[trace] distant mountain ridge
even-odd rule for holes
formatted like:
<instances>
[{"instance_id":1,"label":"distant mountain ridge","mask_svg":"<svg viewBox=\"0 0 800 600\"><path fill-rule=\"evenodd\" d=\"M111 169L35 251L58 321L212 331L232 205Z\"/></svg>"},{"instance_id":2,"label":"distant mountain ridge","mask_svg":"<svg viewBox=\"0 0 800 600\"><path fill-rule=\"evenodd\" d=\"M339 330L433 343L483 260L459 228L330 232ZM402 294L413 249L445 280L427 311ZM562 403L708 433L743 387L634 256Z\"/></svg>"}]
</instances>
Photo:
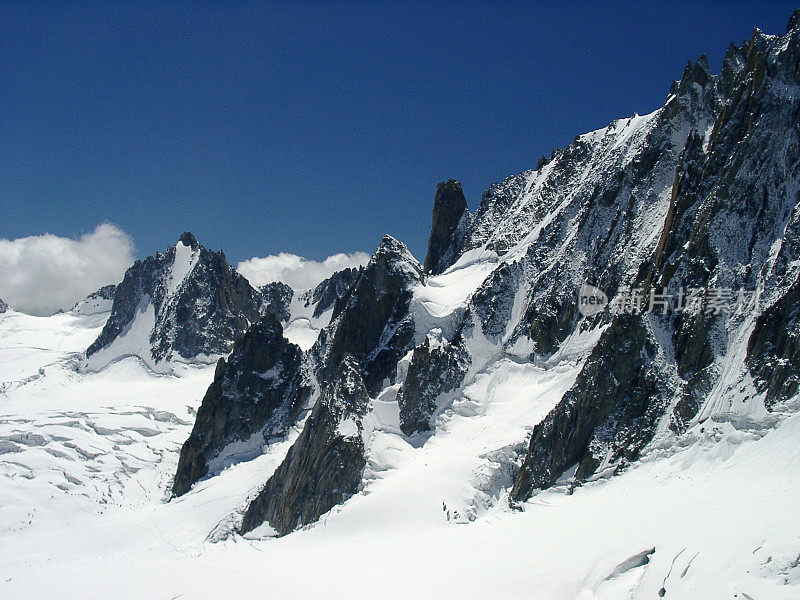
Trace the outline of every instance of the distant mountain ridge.
<instances>
[{"instance_id":1,"label":"distant mountain ridge","mask_svg":"<svg viewBox=\"0 0 800 600\"><path fill-rule=\"evenodd\" d=\"M90 294L84 299L75 303L68 312L80 315L91 315L110 312L112 308L114 296L117 287L114 283L102 287L96 291Z\"/></svg>"},{"instance_id":2,"label":"distant mountain ridge","mask_svg":"<svg viewBox=\"0 0 800 600\"><path fill-rule=\"evenodd\" d=\"M201 246L190 232L185 232L177 244L165 252L137 261L128 269L122 282L115 288L110 316L100 336L87 350L85 368L98 369L124 356L137 356L153 368L169 359L191 360L227 353L236 339L270 310L259 291L253 288L245 278L228 265L223 253L210 251Z\"/></svg>"}]
</instances>

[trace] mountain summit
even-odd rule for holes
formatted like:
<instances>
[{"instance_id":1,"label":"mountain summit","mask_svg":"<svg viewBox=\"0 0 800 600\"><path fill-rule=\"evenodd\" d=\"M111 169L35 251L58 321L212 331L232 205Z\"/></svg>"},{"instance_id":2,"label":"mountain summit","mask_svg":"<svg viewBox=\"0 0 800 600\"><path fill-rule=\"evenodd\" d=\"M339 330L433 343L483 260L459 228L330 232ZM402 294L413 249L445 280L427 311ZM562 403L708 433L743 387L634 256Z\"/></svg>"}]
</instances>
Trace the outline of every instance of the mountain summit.
<instances>
[{"instance_id":1,"label":"mountain summit","mask_svg":"<svg viewBox=\"0 0 800 600\"><path fill-rule=\"evenodd\" d=\"M206 250L190 232L185 232L174 246L165 252L135 262L114 291L110 317L96 341L87 349L84 367L90 370L97 370L122 357L137 356L152 368L163 369L166 361L204 359L229 352L233 343L269 309L259 291L253 288L245 278L229 266L223 253Z\"/></svg>"}]
</instances>

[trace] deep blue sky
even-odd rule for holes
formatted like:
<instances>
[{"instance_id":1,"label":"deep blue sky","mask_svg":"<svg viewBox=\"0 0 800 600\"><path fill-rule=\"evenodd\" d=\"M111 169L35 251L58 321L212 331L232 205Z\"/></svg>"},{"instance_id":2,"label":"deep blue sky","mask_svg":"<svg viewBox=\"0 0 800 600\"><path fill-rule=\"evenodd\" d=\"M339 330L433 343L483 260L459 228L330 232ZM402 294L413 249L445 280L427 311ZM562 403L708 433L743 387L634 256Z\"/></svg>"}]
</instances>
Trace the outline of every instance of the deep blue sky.
<instances>
[{"instance_id":1,"label":"deep blue sky","mask_svg":"<svg viewBox=\"0 0 800 600\"><path fill-rule=\"evenodd\" d=\"M473 210L490 182L535 166L538 157L570 142L576 134L602 127L614 118L650 112L662 104L672 80L681 76L685 61L706 52L716 73L729 42L741 43L756 25L768 33L783 33L793 4L776 2L605 3L558 7L528 4L449 3L421 4L322 3L315 6L199 3L50 4L0 3L0 237L13 238L43 233L77 237L107 219L132 235L141 256L173 244L184 229L191 229L205 246L225 250L231 261L285 251L317 259L339 251L372 251L384 232L404 240L421 260L424 256L435 184L448 177L460 178Z\"/></svg>"}]
</instances>

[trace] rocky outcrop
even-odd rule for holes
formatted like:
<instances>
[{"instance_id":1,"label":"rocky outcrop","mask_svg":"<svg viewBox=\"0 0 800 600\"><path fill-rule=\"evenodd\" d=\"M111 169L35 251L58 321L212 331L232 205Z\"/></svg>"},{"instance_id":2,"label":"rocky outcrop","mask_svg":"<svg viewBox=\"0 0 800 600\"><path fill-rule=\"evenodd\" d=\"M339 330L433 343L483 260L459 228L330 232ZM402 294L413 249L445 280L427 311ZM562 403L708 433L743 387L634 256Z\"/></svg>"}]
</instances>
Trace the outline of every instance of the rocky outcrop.
<instances>
[{"instance_id":1,"label":"rocky outcrop","mask_svg":"<svg viewBox=\"0 0 800 600\"><path fill-rule=\"evenodd\" d=\"M512 312L517 291L521 283L520 278L522 274L519 264L501 263L486 279L473 295L470 301L471 309L480 321L483 334L494 340L500 339L506 331L507 326L512 316Z\"/></svg>"},{"instance_id":2,"label":"rocky outcrop","mask_svg":"<svg viewBox=\"0 0 800 600\"><path fill-rule=\"evenodd\" d=\"M443 342L426 337L422 344L416 347L413 352L407 375L397 395L400 418L400 428L406 436L428 431L431 427L431 421L441 406L447 403L441 400L460 387L471 364L471 358L462 337L460 329L450 342Z\"/></svg>"},{"instance_id":3,"label":"rocky outcrop","mask_svg":"<svg viewBox=\"0 0 800 600\"><path fill-rule=\"evenodd\" d=\"M759 316L748 344L747 363L756 380L759 391L765 392L765 405L770 409L777 403L790 399L797 394L800 377L800 280L796 280L782 297Z\"/></svg>"},{"instance_id":4,"label":"rocky outcrop","mask_svg":"<svg viewBox=\"0 0 800 600\"><path fill-rule=\"evenodd\" d=\"M318 318L348 294L360 276L361 269L351 268L347 268L335 273L317 285L311 292L306 300L306 306L314 305L313 317Z\"/></svg>"},{"instance_id":5,"label":"rocky outcrop","mask_svg":"<svg viewBox=\"0 0 800 600\"><path fill-rule=\"evenodd\" d=\"M106 300L113 300L114 294L116 290L116 284L111 284L102 287L87 296L87 299L94 299L94 298Z\"/></svg>"},{"instance_id":6,"label":"rocky outcrop","mask_svg":"<svg viewBox=\"0 0 800 600\"><path fill-rule=\"evenodd\" d=\"M290 307L294 292L290 286L281 282L272 282L258 288L262 298L263 308L262 310L263 314L275 314L280 321L285 322L291 318Z\"/></svg>"},{"instance_id":7,"label":"rocky outcrop","mask_svg":"<svg viewBox=\"0 0 800 600\"><path fill-rule=\"evenodd\" d=\"M323 385L329 381L344 356L353 355L360 365L367 389L372 393L379 391L385 379L394 380L397 362L413 347L414 323L409 311L414 286L422 280L422 268L403 244L386 235L353 287L334 309L336 317L328 327L322 331L312 351L318 364L317 375Z\"/></svg>"},{"instance_id":8,"label":"rocky outcrop","mask_svg":"<svg viewBox=\"0 0 800 600\"><path fill-rule=\"evenodd\" d=\"M98 369L123 356L136 355L150 365L176 357L189 360L199 356L226 354L251 323L258 322L264 311L262 295L250 286L246 279L229 266L222 252L212 252L201 246L190 232L185 232L175 246L168 251L136 261L116 288L110 316L98 338L87 350L87 368Z\"/></svg>"},{"instance_id":9,"label":"rocky outcrop","mask_svg":"<svg viewBox=\"0 0 800 600\"><path fill-rule=\"evenodd\" d=\"M437 185L432 215L432 226L428 246L428 250L424 265L424 273L439 274L445 270L454 263L458 256L464 235L469 225L470 215L465 197L460 182L452 179Z\"/></svg>"},{"instance_id":10,"label":"rocky outcrop","mask_svg":"<svg viewBox=\"0 0 800 600\"><path fill-rule=\"evenodd\" d=\"M511 492L512 501L525 501L535 489L544 489L554 484L565 470L576 465L575 480L581 481L594 474L599 468L618 467L637 458L639 452L652 438L658 418L663 414L665 393L659 384L660 376L653 362L658 350L648 333L641 316L621 315L607 329L587 360L574 385L545 419L534 428L528 451Z\"/></svg>"},{"instance_id":11,"label":"rocky outcrop","mask_svg":"<svg viewBox=\"0 0 800 600\"><path fill-rule=\"evenodd\" d=\"M302 368L303 358L301 350L283 338L283 330L275 314L269 313L263 320L252 326L235 345L229 358L219 360L213 381L206 393L200 406L192 432L182 448L172 490L174 497L186 493L196 481L225 467L228 463L250 458L249 453L258 454L265 440L282 435L296 421L300 411L310 396L312 388ZM236 455L226 455L226 449L235 442L244 442L237 445Z\"/></svg>"},{"instance_id":12,"label":"rocky outcrop","mask_svg":"<svg viewBox=\"0 0 800 600\"><path fill-rule=\"evenodd\" d=\"M800 9L795 9L791 15L787 27L787 33L799 28L800 28Z\"/></svg>"},{"instance_id":13,"label":"rocky outcrop","mask_svg":"<svg viewBox=\"0 0 800 600\"><path fill-rule=\"evenodd\" d=\"M354 494L358 490L366 463L363 418L368 409L369 397L361 377L358 363L351 356L345 356L340 362L334 377L314 407L299 437L289 451L285 459L246 510L240 531L246 533L267 522L278 535L285 535L298 528L318 520L322 515Z\"/></svg>"},{"instance_id":14,"label":"rocky outcrop","mask_svg":"<svg viewBox=\"0 0 800 600\"><path fill-rule=\"evenodd\" d=\"M9 308L7 304L1 299L0 300L0 314L4 313L9 310Z\"/></svg>"},{"instance_id":15,"label":"rocky outcrop","mask_svg":"<svg viewBox=\"0 0 800 600\"><path fill-rule=\"evenodd\" d=\"M109 312L112 308L114 295L117 286L112 284L102 287L74 305L69 312L80 315L91 315Z\"/></svg>"}]
</instances>

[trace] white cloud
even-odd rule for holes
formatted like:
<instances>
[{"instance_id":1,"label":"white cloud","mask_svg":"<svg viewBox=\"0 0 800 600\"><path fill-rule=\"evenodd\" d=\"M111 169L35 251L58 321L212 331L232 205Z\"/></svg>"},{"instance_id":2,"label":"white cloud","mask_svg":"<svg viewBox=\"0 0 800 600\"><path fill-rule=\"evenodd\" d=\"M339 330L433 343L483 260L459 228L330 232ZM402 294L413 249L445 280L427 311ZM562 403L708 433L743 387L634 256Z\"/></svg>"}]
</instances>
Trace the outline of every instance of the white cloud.
<instances>
[{"instance_id":1,"label":"white cloud","mask_svg":"<svg viewBox=\"0 0 800 600\"><path fill-rule=\"evenodd\" d=\"M76 302L102 286L120 282L126 270L134 261L134 246L130 237L120 229L109 223L103 223L77 240L47 234L9 240L0 238L0 297L16 310L36 315L49 315L59 309L68 309Z\"/></svg>"},{"instance_id":2,"label":"white cloud","mask_svg":"<svg viewBox=\"0 0 800 600\"><path fill-rule=\"evenodd\" d=\"M363 266L371 259L368 254L361 252L356 252L351 254L342 253L333 255L320 262L306 259L296 255L287 253L282 253L265 257L255 257L238 264L237 270L248 279L253 286L261 286L274 281L280 281L287 284L296 290L303 290L312 288L335 272L346 268Z\"/></svg>"}]
</instances>

